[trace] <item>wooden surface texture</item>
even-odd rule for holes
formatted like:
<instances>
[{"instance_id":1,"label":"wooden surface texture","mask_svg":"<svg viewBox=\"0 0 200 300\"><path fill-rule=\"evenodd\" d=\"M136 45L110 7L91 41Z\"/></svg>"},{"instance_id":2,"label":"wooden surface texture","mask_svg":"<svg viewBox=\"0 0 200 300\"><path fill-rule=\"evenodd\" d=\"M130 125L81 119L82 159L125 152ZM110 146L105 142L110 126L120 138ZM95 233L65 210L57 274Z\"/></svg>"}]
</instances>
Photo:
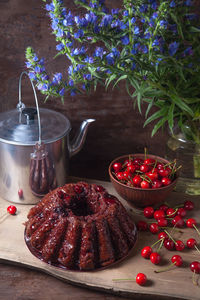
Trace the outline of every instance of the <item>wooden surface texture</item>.
<instances>
[{"instance_id":1,"label":"wooden surface texture","mask_svg":"<svg viewBox=\"0 0 200 300\"><path fill-rule=\"evenodd\" d=\"M118 299L114 296L107 296L107 292L116 295L121 295L125 297L136 297L139 299L163 299L172 297L186 299L199 299L200 291L199 287L192 284L192 273L189 269L189 263L194 260L198 260L199 255L196 250L186 250L181 253L184 260L184 266L180 268L175 267L170 271L157 274L153 270L158 270L169 264L170 257L175 254L175 251L168 251L162 247L161 254L163 261L160 266L156 266L141 257L140 250L146 245L152 245L153 241L158 237L146 232L140 232L137 243L130 255L124 261L104 270L91 272L75 272L63 270L53 267L39 260L30 253L24 241L24 224L30 206L18 205L18 212L16 216L7 215L3 217L2 215L6 210L9 203L1 198L0 205L1 216L0 221L0 259L3 264L15 264L38 270L39 272L23 270L19 274L19 268L13 267L6 269L6 265L1 265L0 270L0 299L55 299L57 291L60 299L74 299L79 298L82 294L81 299ZM113 279L120 278L134 278L138 272L144 272L148 278L148 284L144 287L138 286L135 281L113 282ZM185 242L190 237L199 238L195 230L191 229L182 229L183 233L175 234L176 239L180 238ZM174 192L168 201L172 206L178 203L182 202L189 197ZM188 216L194 216L199 221L199 197L192 197L196 207L195 211L189 213ZM100 290L104 294L73 287L68 288L62 281L67 282L84 287ZM135 221L141 218L141 211L131 208L127 206L128 211L132 216ZM114 190L109 182L98 182L108 189L111 194L115 194ZM44 275L40 272L44 272L59 279L54 279L50 276ZM37 288L41 286L41 290ZM71 294L67 292L71 290Z\"/></svg>"}]
</instances>

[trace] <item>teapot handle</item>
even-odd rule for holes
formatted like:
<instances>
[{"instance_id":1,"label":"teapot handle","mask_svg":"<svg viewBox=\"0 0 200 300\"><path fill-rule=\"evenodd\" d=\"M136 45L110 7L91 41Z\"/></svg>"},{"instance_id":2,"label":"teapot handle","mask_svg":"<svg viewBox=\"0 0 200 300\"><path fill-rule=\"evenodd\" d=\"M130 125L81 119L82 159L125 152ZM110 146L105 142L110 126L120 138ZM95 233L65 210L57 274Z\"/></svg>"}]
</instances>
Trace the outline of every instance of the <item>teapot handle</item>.
<instances>
[{"instance_id":1,"label":"teapot handle","mask_svg":"<svg viewBox=\"0 0 200 300\"><path fill-rule=\"evenodd\" d=\"M20 76L19 81L19 101L17 105L17 108L20 112L21 113L25 107L25 105L21 100L21 85L22 77L23 75L27 75L31 83L34 94L36 106L37 113L38 119L39 138L38 141L39 145L41 145L41 123L39 107L38 102L36 91L32 81L29 77L28 73L25 71L23 71Z\"/></svg>"}]
</instances>

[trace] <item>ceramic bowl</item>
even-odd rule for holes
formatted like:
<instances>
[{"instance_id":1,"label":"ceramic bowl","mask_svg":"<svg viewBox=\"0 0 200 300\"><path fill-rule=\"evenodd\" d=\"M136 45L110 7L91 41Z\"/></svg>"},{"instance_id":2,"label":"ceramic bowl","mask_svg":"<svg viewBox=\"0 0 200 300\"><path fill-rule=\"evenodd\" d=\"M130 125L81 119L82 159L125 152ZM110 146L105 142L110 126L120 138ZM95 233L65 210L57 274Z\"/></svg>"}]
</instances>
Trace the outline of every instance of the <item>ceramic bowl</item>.
<instances>
[{"instance_id":1,"label":"ceramic bowl","mask_svg":"<svg viewBox=\"0 0 200 300\"><path fill-rule=\"evenodd\" d=\"M170 185L155 189L145 189L134 187L127 186L127 185L118 181L115 177L112 172L112 167L114 163L119 162L123 163L123 162L131 156L134 158L138 158L145 159L145 155L143 154L129 154L131 155L127 155L121 156L115 159L110 163L109 168L109 175L113 186L119 195L128 202L131 206L139 208L143 208L146 206L152 206L154 207L159 205L165 202L165 201L168 197L175 187L178 179L178 174L176 174L176 176L172 183ZM168 165L169 161L165 159L158 156L148 154L148 158L151 158L157 161Z\"/></svg>"}]
</instances>

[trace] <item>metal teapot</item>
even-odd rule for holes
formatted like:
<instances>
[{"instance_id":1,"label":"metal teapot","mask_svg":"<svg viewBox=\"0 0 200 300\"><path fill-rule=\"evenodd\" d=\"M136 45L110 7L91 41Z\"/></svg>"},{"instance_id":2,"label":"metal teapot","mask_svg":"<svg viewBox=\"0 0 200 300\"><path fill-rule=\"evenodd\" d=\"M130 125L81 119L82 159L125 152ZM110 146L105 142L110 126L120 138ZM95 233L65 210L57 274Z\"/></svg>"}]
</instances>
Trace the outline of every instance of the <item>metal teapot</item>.
<instances>
[{"instance_id":1,"label":"metal teapot","mask_svg":"<svg viewBox=\"0 0 200 300\"><path fill-rule=\"evenodd\" d=\"M0 196L5 199L11 202L23 204L34 204L39 201L39 197L43 196L51 190L66 183L69 167L69 158L79 152L83 145L85 140L89 124L96 120L92 119L84 120L81 125L79 131L71 143L69 136L71 125L69 120L62 114L49 109L39 108L36 92L33 83L31 82L35 98L36 108L26 108L21 99L21 81L24 74L29 75L25 72L21 73L19 81L19 102L16 109L6 112L0 113Z\"/></svg>"}]
</instances>

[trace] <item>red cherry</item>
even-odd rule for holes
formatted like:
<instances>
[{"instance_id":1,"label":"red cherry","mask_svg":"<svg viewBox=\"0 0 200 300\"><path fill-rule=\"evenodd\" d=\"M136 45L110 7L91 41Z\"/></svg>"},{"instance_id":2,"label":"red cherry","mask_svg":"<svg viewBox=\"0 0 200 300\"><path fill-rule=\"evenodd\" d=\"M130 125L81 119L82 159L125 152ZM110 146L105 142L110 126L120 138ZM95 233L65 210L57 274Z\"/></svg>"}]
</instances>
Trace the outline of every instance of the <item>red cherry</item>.
<instances>
[{"instance_id":1,"label":"red cherry","mask_svg":"<svg viewBox=\"0 0 200 300\"><path fill-rule=\"evenodd\" d=\"M140 166L140 171L146 173L149 171L149 166L144 164Z\"/></svg>"},{"instance_id":2,"label":"red cherry","mask_svg":"<svg viewBox=\"0 0 200 300\"><path fill-rule=\"evenodd\" d=\"M13 205L11 205L7 207L7 212L12 215L15 215L17 210L17 208Z\"/></svg>"},{"instance_id":3,"label":"red cherry","mask_svg":"<svg viewBox=\"0 0 200 300\"><path fill-rule=\"evenodd\" d=\"M183 262L182 257L179 255L175 255L173 256L172 256L171 260L174 265L178 267L182 266Z\"/></svg>"},{"instance_id":4,"label":"red cherry","mask_svg":"<svg viewBox=\"0 0 200 300\"><path fill-rule=\"evenodd\" d=\"M177 215L177 216L174 217L171 222L173 226L175 226L179 228L182 228L184 225L184 221L181 217Z\"/></svg>"},{"instance_id":5,"label":"red cherry","mask_svg":"<svg viewBox=\"0 0 200 300\"><path fill-rule=\"evenodd\" d=\"M148 158L144 160L144 164L151 165L155 164L155 160L150 158Z\"/></svg>"},{"instance_id":6,"label":"red cherry","mask_svg":"<svg viewBox=\"0 0 200 300\"><path fill-rule=\"evenodd\" d=\"M162 210L166 213L169 207L165 204L164 204L160 206L159 209L160 210Z\"/></svg>"},{"instance_id":7,"label":"red cherry","mask_svg":"<svg viewBox=\"0 0 200 300\"><path fill-rule=\"evenodd\" d=\"M175 244L171 239L167 239L167 237L164 241L164 247L168 250L174 250Z\"/></svg>"},{"instance_id":8,"label":"red cherry","mask_svg":"<svg viewBox=\"0 0 200 300\"><path fill-rule=\"evenodd\" d=\"M160 219L165 217L165 214L163 210L155 210L154 215L154 219Z\"/></svg>"},{"instance_id":9,"label":"red cherry","mask_svg":"<svg viewBox=\"0 0 200 300\"><path fill-rule=\"evenodd\" d=\"M171 218L175 216L176 215L176 211L172 208L168 208L170 209L167 209L166 213L167 217L170 217Z\"/></svg>"},{"instance_id":10,"label":"red cherry","mask_svg":"<svg viewBox=\"0 0 200 300\"><path fill-rule=\"evenodd\" d=\"M168 223L167 219L163 218L161 218L157 220L158 226L161 227L167 227Z\"/></svg>"},{"instance_id":11,"label":"red cherry","mask_svg":"<svg viewBox=\"0 0 200 300\"><path fill-rule=\"evenodd\" d=\"M199 274L200 272L200 262L196 261L193 261L190 265L190 267L191 271L196 273Z\"/></svg>"},{"instance_id":12,"label":"red cherry","mask_svg":"<svg viewBox=\"0 0 200 300\"><path fill-rule=\"evenodd\" d=\"M127 167L127 171L131 173L134 173L135 171L136 170L134 165L131 165Z\"/></svg>"},{"instance_id":13,"label":"red cherry","mask_svg":"<svg viewBox=\"0 0 200 300\"><path fill-rule=\"evenodd\" d=\"M191 218L187 220L186 223L187 227L192 228L195 226L196 226L197 223L195 219Z\"/></svg>"},{"instance_id":14,"label":"red cherry","mask_svg":"<svg viewBox=\"0 0 200 300\"><path fill-rule=\"evenodd\" d=\"M119 172L122 168L122 164L118 162L119 163L114 163L112 166L115 172Z\"/></svg>"},{"instance_id":15,"label":"red cherry","mask_svg":"<svg viewBox=\"0 0 200 300\"><path fill-rule=\"evenodd\" d=\"M195 248L196 244L197 246L197 241L193 238L191 238L187 240L186 244L189 249L191 249Z\"/></svg>"},{"instance_id":16,"label":"red cherry","mask_svg":"<svg viewBox=\"0 0 200 300\"><path fill-rule=\"evenodd\" d=\"M148 225L147 222L141 220L137 222L137 229L140 231L146 231L148 229Z\"/></svg>"},{"instance_id":17,"label":"red cherry","mask_svg":"<svg viewBox=\"0 0 200 300\"><path fill-rule=\"evenodd\" d=\"M170 175L171 171L171 169L167 167L166 168L162 168L158 169L159 175L162 177L168 177Z\"/></svg>"},{"instance_id":18,"label":"red cherry","mask_svg":"<svg viewBox=\"0 0 200 300\"><path fill-rule=\"evenodd\" d=\"M142 273L138 273L136 277L136 283L142 286L146 283L147 279L146 275Z\"/></svg>"},{"instance_id":19,"label":"red cherry","mask_svg":"<svg viewBox=\"0 0 200 300\"><path fill-rule=\"evenodd\" d=\"M159 227L157 223L151 223L149 226L149 230L152 231L150 232L154 234L159 232Z\"/></svg>"},{"instance_id":20,"label":"red cherry","mask_svg":"<svg viewBox=\"0 0 200 300\"><path fill-rule=\"evenodd\" d=\"M149 189L150 187L150 186L149 182L148 182L144 180L140 183L141 188L144 189Z\"/></svg>"},{"instance_id":21,"label":"red cherry","mask_svg":"<svg viewBox=\"0 0 200 300\"><path fill-rule=\"evenodd\" d=\"M193 210L194 208L194 203L191 201L185 201L184 204L184 208L187 210Z\"/></svg>"},{"instance_id":22,"label":"red cherry","mask_svg":"<svg viewBox=\"0 0 200 300\"><path fill-rule=\"evenodd\" d=\"M136 164L142 164L143 163L143 159L139 158L136 157L133 161L135 165Z\"/></svg>"},{"instance_id":23,"label":"red cherry","mask_svg":"<svg viewBox=\"0 0 200 300\"><path fill-rule=\"evenodd\" d=\"M183 218L186 216L186 210L183 208L179 208L177 211L177 215L178 215Z\"/></svg>"},{"instance_id":24,"label":"red cherry","mask_svg":"<svg viewBox=\"0 0 200 300\"><path fill-rule=\"evenodd\" d=\"M164 239L168 238L168 235L163 231L164 232L160 232L158 235L158 239L161 240L159 239Z\"/></svg>"},{"instance_id":25,"label":"red cherry","mask_svg":"<svg viewBox=\"0 0 200 300\"><path fill-rule=\"evenodd\" d=\"M167 177L163 177L161 181L164 186L166 186L170 185L172 181L171 180L171 179Z\"/></svg>"},{"instance_id":26,"label":"red cherry","mask_svg":"<svg viewBox=\"0 0 200 300\"><path fill-rule=\"evenodd\" d=\"M155 189L162 187L162 182L160 180L156 179L157 180L154 180L152 184L152 188Z\"/></svg>"},{"instance_id":27,"label":"red cherry","mask_svg":"<svg viewBox=\"0 0 200 300\"><path fill-rule=\"evenodd\" d=\"M155 170L150 171L147 173L145 174L153 181L158 179L158 170L154 169Z\"/></svg>"},{"instance_id":28,"label":"red cherry","mask_svg":"<svg viewBox=\"0 0 200 300\"><path fill-rule=\"evenodd\" d=\"M124 179L127 180L128 180L130 176L130 172L128 171L124 171L123 174Z\"/></svg>"},{"instance_id":29,"label":"red cherry","mask_svg":"<svg viewBox=\"0 0 200 300\"><path fill-rule=\"evenodd\" d=\"M153 252L152 254L151 252L150 259L152 263L157 265L158 264L160 263L161 257L159 253L155 252Z\"/></svg>"},{"instance_id":30,"label":"red cherry","mask_svg":"<svg viewBox=\"0 0 200 300\"><path fill-rule=\"evenodd\" d=\"M157 163L156 168L159 170L164 168L164 165L161 163Z\"/></svg>"},{"instance_id":31,"label":"red cherry","mask_svg":"<svg viewBox=\"0 0 200 300\"><path fill-rule=\"evenodd\" d=\"M185 245L184 244L181 240L177 240L175 244L175 247L177 251L183 251L185 249Z\"/></svg>"},{"instance_id":32,"label":"red cherry","mask_svg":"<svg viewBox=\"0 0 200 300\"><path fill-rule=\"evenodd\" d=\"M135 175L132 180L132 181L135 187L136 186L140 186L140 185L142 181L141 177L139 175Z\"/></svg>"},{"instance_id":33,"label":"red cherry","mask_svg":"<svg viewBox=\"0 0 200 300\"><path fill-rule=\"evenodd\" d=\"M124 172L117 172L116 175L119 180L124 180L125 179L124 176Z\"/></svg>"},{"instance_id":34,"label":"red cherry","mask_svg":"<svg viewBox=\"0 0 200 300\"><path fill-rule=\"evenodd\" d=\"M144 258L149 259L151 254L153 251L151 247L149 246L144 247L141 251L141 256Z\"/></svg>"},{"instance_id":35,"label":"red cherry","mask_svg":"<svg viewBox=\"0 0 200 300\"><path fill-rule=\"evenodd\" d=\"M138 164L134 164L134 166L135 170L139 170L140 169L140 165Z\"/></svg>"},{"instance_id":36,"label":"red cherry","mask_svg":"<svg viewBox=\"0 0 200 300\"><path fill-rule=\"evenodd\" d=\"M152 218L154 214L154 210L153 207L149 206L150 207L145 207L143 213L146 218Z\"/></svg>"}]
</instances>

